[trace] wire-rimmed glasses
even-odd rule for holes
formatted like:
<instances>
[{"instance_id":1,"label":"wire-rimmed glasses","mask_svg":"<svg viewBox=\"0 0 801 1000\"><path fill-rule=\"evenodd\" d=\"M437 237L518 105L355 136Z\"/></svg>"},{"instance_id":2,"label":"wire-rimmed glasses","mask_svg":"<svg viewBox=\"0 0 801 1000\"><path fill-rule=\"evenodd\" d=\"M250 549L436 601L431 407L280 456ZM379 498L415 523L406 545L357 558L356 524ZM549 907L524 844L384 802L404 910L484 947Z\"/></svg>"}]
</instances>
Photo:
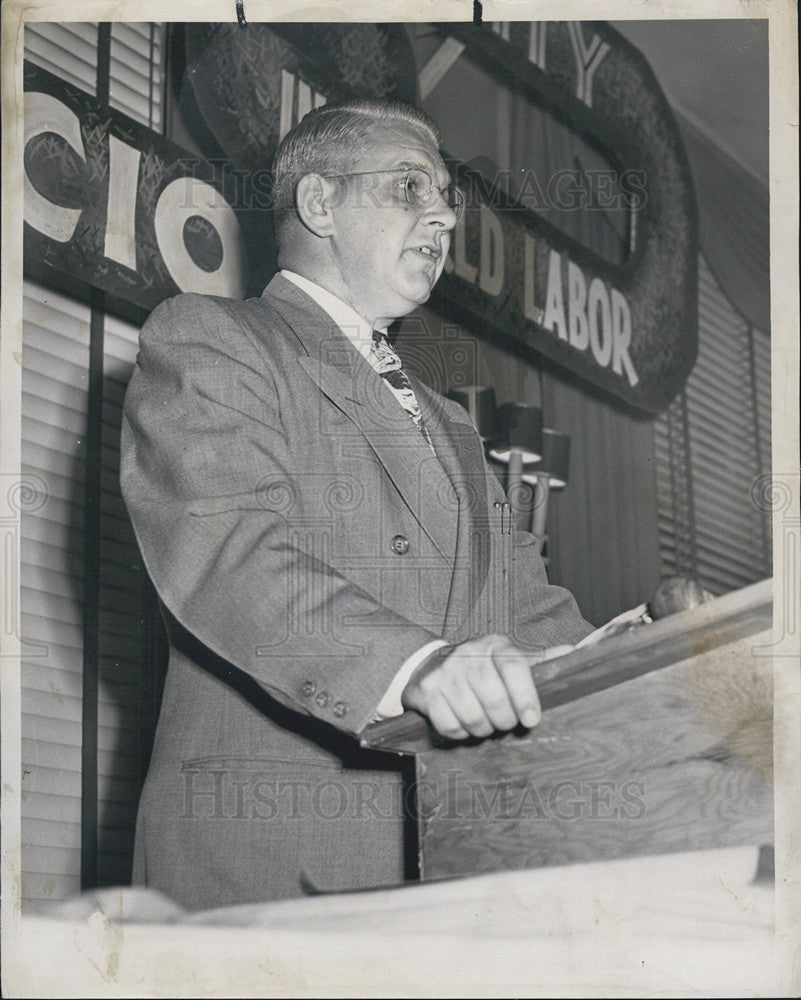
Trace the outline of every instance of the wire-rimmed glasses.
<instances>
[{"instance_id":1,"label":"wire-rimmed glasses","mask_svg":"<svg viewBox=\"0 0 801 1000\"><path fill-rule=\"evenodd\" d=\"M457 221L462 217L464 210L464 198L462 193L456 185L450 182L445 187L440 187L434 184L431 175L425 168L415 166L355 172L323 176L333 179L378 174L405 173L404 190L407 203L415 208L423 208L427 207L435 190L439 192L447 206L454 211Z\"/></svg>"}]
</instances>

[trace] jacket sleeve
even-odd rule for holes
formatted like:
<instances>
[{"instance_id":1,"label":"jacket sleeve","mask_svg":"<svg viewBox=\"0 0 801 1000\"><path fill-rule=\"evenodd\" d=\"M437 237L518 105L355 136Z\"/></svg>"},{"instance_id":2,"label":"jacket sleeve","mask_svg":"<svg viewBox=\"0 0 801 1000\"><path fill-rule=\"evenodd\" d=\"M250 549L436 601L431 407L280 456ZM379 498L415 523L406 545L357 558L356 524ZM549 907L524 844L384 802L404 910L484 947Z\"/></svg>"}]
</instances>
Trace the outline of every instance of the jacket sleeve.
<instances>
[{"instance_id":1,"label":"jacket sleeve","mask_svg":"<svg viewBox=\"0 0 801 1000\"><path fill-rule=\"evenodd\" d=\"M280 405L280 378L273 376L262 351L235 316L242 304L184 294L158 306L142 329L138 361L126 395L122 428L121 487L143 557L160 598L178 622L215 653L247 673L280 702L354 734L363 729L404 660L438 636L394 613L334 569L320 551L304 549L282 513L281 489L264 490L263 483L283 483L291 491L294 467Z\"/></svg>"},{"instance_id":2,"label":"jacket sleeve","mask_svg":"<svg viewBox=\"0 0 801 1000\"><path fill-rule=\"evenodd\" d=\"M520 645L541 651L557 645L574 645L595 629L583 618L573 595L565 588L549 583L536 538L526 531L517 531L513 534L511 603L511 638Z\"/></svg>"}]
</instances>

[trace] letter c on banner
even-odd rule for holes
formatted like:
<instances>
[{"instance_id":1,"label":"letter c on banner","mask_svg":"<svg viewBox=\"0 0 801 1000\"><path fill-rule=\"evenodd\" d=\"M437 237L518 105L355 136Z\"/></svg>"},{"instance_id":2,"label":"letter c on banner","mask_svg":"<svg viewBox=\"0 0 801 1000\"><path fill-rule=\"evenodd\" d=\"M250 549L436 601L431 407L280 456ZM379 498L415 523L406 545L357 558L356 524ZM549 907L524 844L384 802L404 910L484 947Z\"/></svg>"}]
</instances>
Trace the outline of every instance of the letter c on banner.
<instances>
[{"instance_id":1,"label":"letter c on banner","mask_svg":"<svg viewBox=\"0 0 801 1000\"><path fill-rule=\"evenodd\" d=\"M76 114L53 96L37 91L25 92L24 109L24 149L33 138L46 133L54 133L64 140L85 163L80 123ZM60 206L46 198L38 192L24 170L23 193L24 220L34 229L56 241L66 244L71 239L83 209Z\"/></svg>"},{"instance_id":2,"label":"letter c on banner","mask_svg":"<svg viewBox=\"0 0 801 1000\"><path fill-rule=\"evenodd\" d=\"M154 228L159 249L172 278L181 290L237 298L243 297L246 284L246 255L244 241L236 215L227 201L213 186L194 177L187 176L176 179L166 186L159 197L154 214ZM195 263L188 251L183 236L185 223L193 216L200 216L214 227L221 241L223 252L222 262L216 270L211 272L205 270Z\"/></svg>"}]
</instances>

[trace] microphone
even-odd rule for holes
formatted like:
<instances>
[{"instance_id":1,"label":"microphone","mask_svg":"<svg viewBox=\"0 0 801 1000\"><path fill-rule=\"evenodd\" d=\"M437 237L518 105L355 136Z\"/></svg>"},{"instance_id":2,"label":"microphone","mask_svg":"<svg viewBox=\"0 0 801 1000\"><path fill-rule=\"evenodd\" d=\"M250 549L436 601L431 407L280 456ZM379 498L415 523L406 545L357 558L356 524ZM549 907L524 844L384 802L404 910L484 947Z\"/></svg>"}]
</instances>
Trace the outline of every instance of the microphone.
<instances>
[{"instance_id":1,"label":"microphone","mask_svg":"<svg viewBox=\"0 0 801 1000\"><path fill-rule=\"evenodd\" d=\"M682 611L689 610L712 599L714 596L703 588L693 578L682 576L673 576L664 579L659 585L647 605L647 611L652 620L657 620Z\"/></svg>"}]
</instances>

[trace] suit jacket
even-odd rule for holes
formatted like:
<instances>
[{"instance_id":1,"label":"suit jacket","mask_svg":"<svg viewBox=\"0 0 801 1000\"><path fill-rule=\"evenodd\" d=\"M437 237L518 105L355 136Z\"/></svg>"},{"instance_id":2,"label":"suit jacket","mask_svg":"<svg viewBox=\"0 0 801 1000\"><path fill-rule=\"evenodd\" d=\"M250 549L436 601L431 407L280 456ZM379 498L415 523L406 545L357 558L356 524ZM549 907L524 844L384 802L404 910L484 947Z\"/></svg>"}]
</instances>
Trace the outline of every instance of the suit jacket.
<instances>
[{"instance_id":1,"label":"suit jacket","mask_svg":"<svg viewBox=\"0 0 801 1000\"><path fill-rule=\"evenodd\" d=\"M567 591L549 585L532 536L513 532L504 494L484 461L481 442L462 408L414 382L436 456L377 375L323 310L296 286L277 274L259 298L243 301L183 294L158 306L142 329L138 362L126 395L122 434L121 487L148 571L162 601L170 642L170 659L153 755L138 814L134 879L154 886L190 908L297 895L303 880L337 889L398 882L405 876L404 827L413 811L398 758L360 750L356 741L403 661L435 637L454 642L489 632L503 632L532 648L576 641L589 630Z\"/></svg>"}]
</instances>

